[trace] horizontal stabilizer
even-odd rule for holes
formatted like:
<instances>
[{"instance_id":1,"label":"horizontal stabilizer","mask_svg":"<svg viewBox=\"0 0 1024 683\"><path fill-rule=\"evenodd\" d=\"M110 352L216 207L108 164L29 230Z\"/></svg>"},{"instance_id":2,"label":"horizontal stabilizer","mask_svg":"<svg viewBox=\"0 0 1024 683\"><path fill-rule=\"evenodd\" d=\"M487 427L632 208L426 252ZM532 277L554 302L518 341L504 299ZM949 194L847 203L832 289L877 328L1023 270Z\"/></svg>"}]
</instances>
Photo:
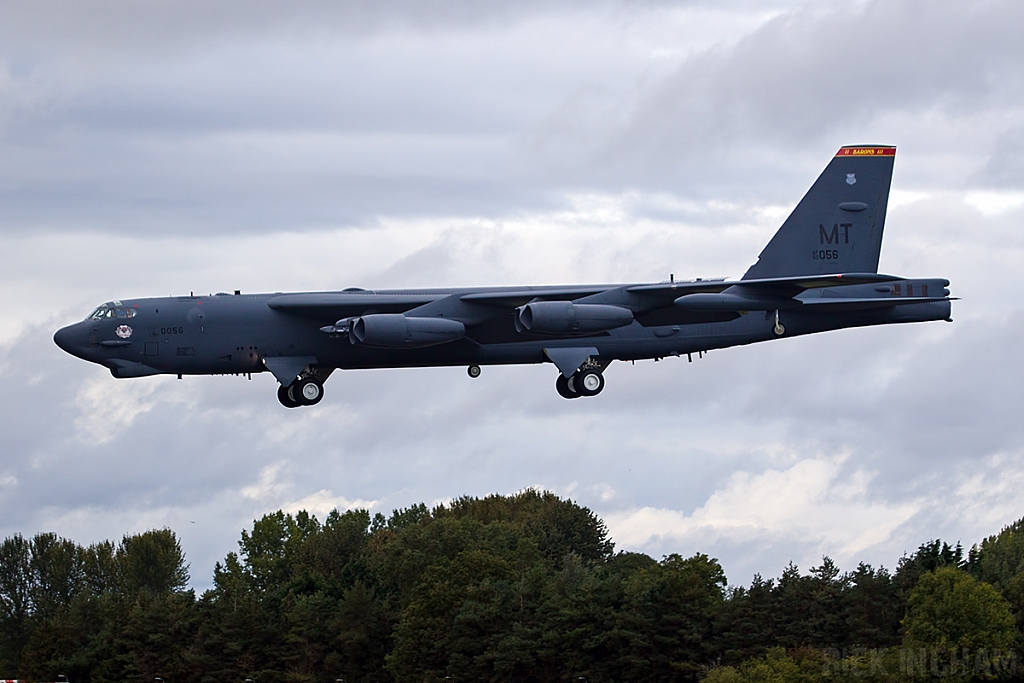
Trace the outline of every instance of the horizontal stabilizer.
<instances>
[{"instance_id":1,"label":"horizontal stabilizer","mask_svg":"<svg viewBox=\"0 0 1024 683\"><path fill-rule=\"evenodd\" d=\"M826 298L804 301L801 310L812 310L816 312L841 312L859 310L875 309L922 303L942 302L952 300L947 297L879 297L877 298Z\"/></svg>"},{"instance_id":2,"label":"horizontal stabilizer","mask_svg":"<svg viewBox=\"0 0 1024 683\"><path fill-rule=\"evenodd\" d=\"M651 293L674 294L673 298L695 293L720 293L734 286L770 291L775 296L793 296L809 289L814 289L879 283L903 280L899 277L874 273L843 273L823 276L803 276L770 278L743 280L718 280L662 283L630 286L627 291L633 293Z\"/></svg>"},{"instance_id":3,"label":"horizontal stabilizer","mask_svg":"<svg viewBox=\"0 0 1024 683\"><path fill-rule=\"evenodd\" d=\"M724 282L719 284L727 287L721 291L695 291L684 289L674 301L676 307L691 311L766 311L798 308L823 312L829 311L883 308L912 303L923 303L946 300L948 279L910 280L881 275L863 274L837 274L825 277L806 277ZM929 287L933 295L941 292L942 296L929 296Z\"/></svg>"}]
</instances>

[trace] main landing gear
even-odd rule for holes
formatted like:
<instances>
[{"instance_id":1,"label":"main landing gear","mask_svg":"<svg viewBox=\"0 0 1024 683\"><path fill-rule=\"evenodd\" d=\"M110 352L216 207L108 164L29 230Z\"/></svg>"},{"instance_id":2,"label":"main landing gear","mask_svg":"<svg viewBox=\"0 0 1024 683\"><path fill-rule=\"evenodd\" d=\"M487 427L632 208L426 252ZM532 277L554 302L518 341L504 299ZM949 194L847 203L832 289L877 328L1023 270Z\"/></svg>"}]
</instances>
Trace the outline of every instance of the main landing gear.
<instances>
[{"instance_id":1,"label":"main landing gear","mask_svg":"<svg viewBox=\"0 0 1024 683\"><path fill-rule=\"evenodd\" d=\"M560 373L556 380L556 390L563 398L570 399L578 398L582 396L595 396L603 390L605 382L602 372L596 368L580 368L569 379Z\"/></svg>"},{"instance_id":2,"label":"main landing gear","mask_svg":"<svg viewBox=\"0 0 1024 683\"><path fill-rule=\"evenodd\" d=\"M288 408L292 408L315 405L322 400L324 394L323 383L313 377L306 377L295 380L289 387L280 386L278 390L278 398L281 404Z\"/></svg>"}]
</instances>

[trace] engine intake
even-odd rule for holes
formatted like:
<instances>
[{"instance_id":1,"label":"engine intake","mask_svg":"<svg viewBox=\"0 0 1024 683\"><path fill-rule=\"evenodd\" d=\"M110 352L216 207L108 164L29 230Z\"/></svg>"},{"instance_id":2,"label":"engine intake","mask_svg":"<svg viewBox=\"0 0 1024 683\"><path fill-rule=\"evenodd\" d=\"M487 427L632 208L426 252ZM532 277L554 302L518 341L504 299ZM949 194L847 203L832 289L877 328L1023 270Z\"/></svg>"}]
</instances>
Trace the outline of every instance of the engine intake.
<instances>
[{"instance_id":1,"label":"engine intake","mask_svg":"<svg viewBox=\"0 0 1024 683\"><path fill-rule=\"evenodd\" d=\"M516 310L516 322L517 330L545 334L568 335L578 335L609 330L629 325L633 322L633 314L630 309L618 306L601 304L576 304L566 301L543 301L526 304Z\"/></svg>"},{"instance_id":2,"label":"engine intake","mask_svg":"<svg viewBox=\"0 0 1024 683\"><path fill-rule=\"evenodd\" d=\"M359 317L352 323L349 337L350 343L389 348L408 348L423 347L454 341L465 337L465 326L461 322L442 318L420 317L408 317L402 314L370 314Z\"/></svg>"}]
</instances>

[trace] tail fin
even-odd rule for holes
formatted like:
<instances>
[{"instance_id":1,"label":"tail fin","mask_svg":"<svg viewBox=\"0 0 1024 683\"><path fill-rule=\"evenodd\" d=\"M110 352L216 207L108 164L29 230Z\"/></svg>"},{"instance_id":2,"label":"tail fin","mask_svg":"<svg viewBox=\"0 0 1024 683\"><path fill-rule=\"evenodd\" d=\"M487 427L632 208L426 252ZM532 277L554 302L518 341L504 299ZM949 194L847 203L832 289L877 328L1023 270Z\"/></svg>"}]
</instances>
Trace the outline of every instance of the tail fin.
<instances>
[{"instance_id":1,"label":"tail fin","mask_svg":"<svg viewBox=\"0 0 1024 683\"><path fill-rule=\"evenodd\" d=\"M750 279L842 273L877 273L888 197L895 155L895 146L851 146L842 147L761 253L757 262L748 269L742 279Z\"/></svg>"}]
</instances>

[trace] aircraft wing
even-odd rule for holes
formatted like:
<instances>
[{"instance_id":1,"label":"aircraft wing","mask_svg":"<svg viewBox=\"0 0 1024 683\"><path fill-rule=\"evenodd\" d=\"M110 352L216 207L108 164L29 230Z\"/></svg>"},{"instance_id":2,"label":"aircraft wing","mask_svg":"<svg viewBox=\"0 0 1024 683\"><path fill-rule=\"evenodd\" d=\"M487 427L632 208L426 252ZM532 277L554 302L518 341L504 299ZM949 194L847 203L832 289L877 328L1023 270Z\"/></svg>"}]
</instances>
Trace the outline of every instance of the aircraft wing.
<instances>
[{"instance_id":1,"label":"aircraft wing","mask_svg":"<svg viewBox=\"0 0 1024 683\"><path fill-rule=\"evenodd\" d=\"M477 291L464 294L459 297L462 301L499 307L514 308L524 305L538 299L543 300L558 300L569 301L607 291L613 287L608 285L601 286L553 287L524 287L512 289L498 289L490 291Z\"/></svg>"},{"instance_id":2,"label":"aircraft wing","mask_svg":"<svg viewBox=\"0 0 1024 683\"><path fill-rule=\"evenodd\" d=\"M284 312L322 320L335 320L350 316L356 316L371 313L400 313L434 301L447 295L438 293L382 293L360 290L361 291L284 294L272 298L266 303L270 308Z\"/></svg>"},{"instance_id":3,"label":"aircraft wing","mask_svg":"<svg viewBox=\"0 0 1024 683\"><path fill-rule=\"evenodd\" d=\"M451 307L441 301L455 299L470 305L512 309L537 300L556 301L572 301L606 295L617 292L640 297L647 303L634 302L638 310L649 310L672 306L672 301L690 294L713 294L722 292L734 286L774 299L790 299L809 289L888 282L903 279L894 276L866 273L840 274L729 281L724 279L617 286L601 285L587 285L563 287L539 286L469 290L461 293L451 291L408 291L382 292L363 290L310 293L282 294L271 298L267 303L271 309L311 318L331 321L374 313L402 313L434 304Z\"/></svg>"},{"instance_id":4,"label":"aircraft wing","mask_svg":"<svg viewBox=\"0 0 1024 683\"><path fill-rule=\"evenodd\" d=\"M471 304L504 308L515 308L535 300L572 300L607 290L609 286L592 285L568 287L534 286L465 291L461 294L450 290L430 291L379 292L363 290L332 292L282 294L271 298L266 304L273 309L320 320L333 320L375 313L402 313L434 304L442 305L446 309L451 308L451 300L456 299Z\"/></svg>"}]
</instances>

